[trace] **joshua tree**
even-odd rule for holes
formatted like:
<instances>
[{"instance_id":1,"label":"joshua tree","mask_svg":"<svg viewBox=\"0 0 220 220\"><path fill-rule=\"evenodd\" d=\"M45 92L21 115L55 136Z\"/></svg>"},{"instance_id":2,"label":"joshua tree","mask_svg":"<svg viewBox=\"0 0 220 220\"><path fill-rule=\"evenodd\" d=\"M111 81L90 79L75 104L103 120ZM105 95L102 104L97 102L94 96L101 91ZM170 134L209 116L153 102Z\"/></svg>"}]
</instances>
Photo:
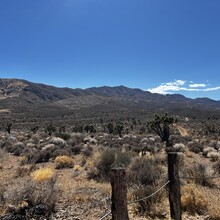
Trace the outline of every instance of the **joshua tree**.
<instances>
[{"instance_id":1,"label":"joshua tree","mask_svg":"<svg viewBox=\"0 0 220 220\"><path fill-rule=\"evenodd\" d=\"M3 124L4 130L8 132L9 135L11 132L12 123L11 122L7 122L4 126Z\"/></svg>"},{"instance_id":2,"label":"joshua tree","mask_svg":"<svg viewBox=\"0 0 220 220\"><path fill-rule=\"evenodd\" d=\"M50 125L45 128L45 132L50 136L52 135L52 133L56 131L56 127L51 123Z\"/></svg>"},{"instance_id":3,"label":"joshua tree","mask_svg":"<svg viewBox=\"0 0 220 220\"><path fill-rule=\"evenodd\" d=\"M155 115L153 120L147 123L147 125L150 130L155 132L161 139L161 141L166 143L166 145L167 151L171 146L172 148L172 142L171 144L169 139L170 135L170 125L174 122L174 118L169 116L168 116L167 112L166 114L162 115L163 116Z\"/></svg>"},{"instance_id":4,"label":"joshua tree","mask_svg":"<svg viewBox=\"0 0 220 220\"><path fill-rule=\"evenodd\" d=\"M115 132L115 134L117 134L121 137L122 136L122 132L124 128L124 127L121 123L117 123L114 130Z\"/></svg>"},{"instance_id":5,"label":"joshua tree","mask_svg":"<svg viewBox=\"0 0 220 220\"><path fill-rule=\"evenodd\" d=\"M112 123L108 123L107 126L107 127L109 134L112 134L114 131L114 125Z\"/></svg>"}]
</instances>

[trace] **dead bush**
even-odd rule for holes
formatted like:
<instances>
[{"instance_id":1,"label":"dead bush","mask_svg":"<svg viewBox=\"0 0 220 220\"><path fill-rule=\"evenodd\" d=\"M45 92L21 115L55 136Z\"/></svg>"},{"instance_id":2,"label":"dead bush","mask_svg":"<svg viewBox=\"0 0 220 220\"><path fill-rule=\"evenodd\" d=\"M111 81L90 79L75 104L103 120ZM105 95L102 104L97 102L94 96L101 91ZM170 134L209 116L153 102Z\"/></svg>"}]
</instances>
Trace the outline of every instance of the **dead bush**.
<instances>
[{"instance_id":1,"label":"dead bush","mask_svg":"<svg viewBox=\"0 0 220 220\"><path fill-rule=\"evenodd\" d=\"M207 214L208 208L208 202L205 196L202 192L197 189L196 185L186 185L182 187L181 188L181 195L182 193L181 200L182 208L183 210L188 212L193 215L197 213L198 214Z\"/></svg>"},{"instance_id":2,"label":"dead bush","mask_svg":"<svg viewBox=\"0 0 220 220\"><path fill-rule=\"evenodd\" d=\"M43 181L39 181L38 182L39 178L36 180L29 177L25 177L23 178L19 178L13 183L5 187L3 194L3 199L4 203L6 216L11 216L11 219L40 219L40 217L48 218L53 210L54 212L54 207L56 200L58 196L58 188L55 187L55 183L56 179L54 178L47 178Z\"/></svg>"}]
</instances>

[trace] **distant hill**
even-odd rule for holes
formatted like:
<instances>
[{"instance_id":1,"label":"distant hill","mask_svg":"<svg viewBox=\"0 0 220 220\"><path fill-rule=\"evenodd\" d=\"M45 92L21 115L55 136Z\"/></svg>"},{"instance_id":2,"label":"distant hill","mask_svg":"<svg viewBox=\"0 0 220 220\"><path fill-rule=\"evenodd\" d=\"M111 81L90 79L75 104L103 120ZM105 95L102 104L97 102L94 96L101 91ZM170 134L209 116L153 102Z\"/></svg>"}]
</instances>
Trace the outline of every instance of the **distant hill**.
<instances>
[{"instance_id":1,"label":"distant hill","mask_svg":"<svg viewBox=\"0 0 220 220\"><path fill-rule=\"evenodd\" d=\"M147 91L144 91L140 89L133 89L122 86L111 87L107 86L82 89L59 88L52 86L30 82L25 80L15 79L0 79L0 112L4 112L5 110L13 112L41 112L43 111L49 113L55 111L68 111L84 109L92 109L92 111L96 111L98 109L118 111L122 110L135 111L146 111L154 113L155 112L170 112L176 114L196 114L199 112L211 112L214 114L219 114L220 110L220 101L217 101L206 98L191 99L178 94L170 95L153 94Z\"/></svg>"}]
</instances>

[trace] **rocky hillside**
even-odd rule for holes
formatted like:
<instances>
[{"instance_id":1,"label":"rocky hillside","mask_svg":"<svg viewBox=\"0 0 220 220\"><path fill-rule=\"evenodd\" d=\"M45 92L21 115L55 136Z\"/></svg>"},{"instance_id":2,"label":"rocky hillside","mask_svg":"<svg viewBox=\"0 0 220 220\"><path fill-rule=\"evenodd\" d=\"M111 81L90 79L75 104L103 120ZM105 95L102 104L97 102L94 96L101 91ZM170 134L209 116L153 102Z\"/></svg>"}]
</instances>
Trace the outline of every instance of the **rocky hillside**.
<instances>
[{"instance_id":1,"label":"rocky hillside","mask_svg":"<svg viewBox=\"0 0 220 220\"><path fill-rule=\"evenodd\" d=\"M72 110L86 108L92 108L97 107L105 109L113 108L116 109L125 109L133 111L166 111L178 114L186 113L194 113L198 111L211 112L219 112L220 108L220 101L216 101L206 98L190 99L178 94L172 95L167 95L153 94L149 92L138 89L132 89L124 86L110 87L106 86L83 89L57 88L57 87L29 82L25 80L13 79L0 79L0 110L2 111L5 109L9 110L13 112L25 111L30 111L33 109L38 112L43 108L50 110L56 109L61 110Z\"/></svg>"}]
</instances>

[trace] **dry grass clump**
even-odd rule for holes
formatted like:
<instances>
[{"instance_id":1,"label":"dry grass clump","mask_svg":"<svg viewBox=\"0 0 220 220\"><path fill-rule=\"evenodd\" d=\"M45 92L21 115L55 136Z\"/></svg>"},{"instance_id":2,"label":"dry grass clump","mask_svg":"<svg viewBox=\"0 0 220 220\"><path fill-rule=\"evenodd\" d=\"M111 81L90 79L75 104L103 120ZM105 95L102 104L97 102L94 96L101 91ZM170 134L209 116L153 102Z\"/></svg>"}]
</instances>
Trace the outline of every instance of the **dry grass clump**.
<instances>
[{"instance_id":1,"label":"dry grass clump","mask_svg":"<svg viewBox=\"0 0 220 220\"><path fill-rule=\"evenodd\" d=\"M181 200L182 208L183 210L188 212L193 215L197 213L198 214L207 214L208 210L208 201L206 197L196 186L197 185L186 185L182 187L181 188L181 195L182 193Z\"/></svg>"},{"instance_id":2,"label":"dry grass clump","mask_svg":"<svg viewBox=\"0 0 220 220\"><path fill-rule=\"evenodd\" d=\"M34 181L39 182L47 181L52 179L53 178L55 174L54 175L54 170L51 168L43 168L39 169L31 173L31 177L32 177Z\"/></svg>"},{"instance_id":3,"label":"dry grass clump","mask_svg":"<svg viewBox=\"0 0 220 220\"><path fill-rule=\"evenodd\" d=\"M29 177L19 178L8 186L5 186L3 194L4 210L3 216L7 219L8 216L11 216L8 219L42 219L42 215L46 220L54 209L55 202L58 194L58 190L55 186L55 179L47 181L38 181L39 179L36 180Z\"/></svg>"},{"instance_id":4,"label":"dry grass clump","mask_svg":"<svg viewBox=\"0 0 220 220\"><path fill-rule=\"evenodd\" d=\"M74 159L72 157L63 155L64 156L60 156L56 157L54 161L56 165L56 169L68 168L72 168L74 165Z\"/></svg>"}]
</instances>

